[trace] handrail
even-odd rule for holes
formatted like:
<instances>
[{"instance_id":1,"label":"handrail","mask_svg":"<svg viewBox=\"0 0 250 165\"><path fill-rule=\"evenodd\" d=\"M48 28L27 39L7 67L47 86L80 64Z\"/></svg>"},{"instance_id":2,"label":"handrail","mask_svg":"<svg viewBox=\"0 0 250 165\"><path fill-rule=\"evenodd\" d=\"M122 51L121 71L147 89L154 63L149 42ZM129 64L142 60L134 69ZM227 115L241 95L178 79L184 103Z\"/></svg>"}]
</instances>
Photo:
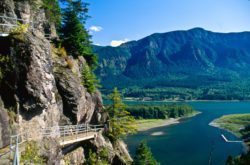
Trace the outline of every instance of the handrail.
<instances>
[{"instance_id":1,"label":"handrail","mask_svg":"<svg viewBox=\"0 0 250 165\"><path fill-rule=\"evenodd\" d=\"M78 142L82 140L90 139L94 137L95 137L95 133L103 129L103 125L95 125L84 123L85 124L71 125L59 126L55 126L44 128L43 127L39 133L43 136L41 137L47 137L56 136L60 138L60 145L63 145L71 143ZM25 142L30 140L30 136L28 130L27 132L23 132L15 135L11 135L10 138L10 144L9 151L8 151L4 153L0 154L0 158L9 153L11 157L13 152L15 153L16 151L17 145L19 145Z\"/></svg>"},{"instance_id":2,"label":"handrail","mask_svg":"<svg viewBox=\"0 0 250 165\"><path fill-rule=\"evenodd\" d=\"M14 17L2 16L0 16L0 18L5 18L15 20L27 21L26 20ZM28 21L31 22L33 21Z\"/></svg>"},{"instance_id":3,"label":"handrail","mask_svg":"<svg viewBox=\"0 0 250 165\"><path fill-rule=\"evenodd\" d=\"M3 20L2 22L4 23L0 23L0 27L2 27L1 32L4 32L8 34L12 27L16 27L18 26L18 22L21 21L25 24L29 24L29 29L33 30L34 29L33 25L33 21L21 19L16 17L11 17L0 15L0 18L8 20L14 20L14 22L7 22L7 23Z\"/></svg>"},{"instance_id":4,"label":"handrail","mask_svg":"<svg viewBox=\"0 0 250 165\"><path fill-rule=\"evenodd\" d=\"M21 21L25 24L29 24L29 25L28 29L33 30L34 30L34 25L33 21L29 20L21 19L16 17L12 17L0 15L0 18L8 20L14 20L14 22L7 22L7 23L3 20L0 24L0 34L7 34L8 37L8 35L11 30L11 28L16 27L18 27L18 22ZM49 40L50 40L54 37L51 37L51 34L44 34L44 37Z\"/></svg>"}]
</instances>

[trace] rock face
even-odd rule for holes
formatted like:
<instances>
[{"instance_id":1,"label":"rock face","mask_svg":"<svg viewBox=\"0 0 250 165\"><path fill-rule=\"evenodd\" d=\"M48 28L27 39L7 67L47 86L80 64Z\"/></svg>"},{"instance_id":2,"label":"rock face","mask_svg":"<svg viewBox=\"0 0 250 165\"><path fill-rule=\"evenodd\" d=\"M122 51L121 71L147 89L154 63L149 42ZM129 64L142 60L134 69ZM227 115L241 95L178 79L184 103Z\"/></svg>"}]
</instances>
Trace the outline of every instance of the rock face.
<instances>
[{"instance_id":1,"label":"rock face","mask_svg":"<svg viewBox=\"0 0 250 165\"><path fill-rule=\"evenodd\" d=\"M116 165L130 164L132 163L132 159L129 154L127 148L127 147L123 141L117 141L116 144L112 144L109 140L105 139L101 134L98 134L96 138L94 140L88 141L90 142L84 145L89 147L87 148L90 148L98 153L104 148L107 149L108 155L108 160L111 164Z\"/></svg>"},{"instance_id":2,"label":"rock face","mask_svg":"<svg viewBox=\"0 0 250 165\"><path fill-rule=\"evenodd\" d=\"M9 136L10 132L9 123L9 117L7 111L3 106L4 106L0 96L0 148L3 147L7 146L9 143Z\"/></svg>"},{"instance_id":3,"label":"rock face","mask_svg":"<svg viewBox=\"0 0 250 165\"><path fill-rule=\"evenodd\" d=\"M89 123L101 123L106 121L107 115L102 116L101 112L103 108L101 94L97 91L92 94L88 93L86 88L82 85L81 71L87 63L83 57L74 60L71 56L63 57L55 54L55 49L49 41L44 36L47 26L53 34L54 25L47 21L45 12L41 5L43 1L39 0L30 1L28 0L4 0L0 2L1 15L23 19L23 23L27 22L32 25L27 32L13 33L6 37L0 37L0 110L0 149L10 144L9 135L25 132L29 131L29 137L39 143L41 150L41 154L46 158L48 164L62 164L66 162L63 150L59 145L56 138L41 140L42 136L39 131L42 128L68 124ZM79 164L85 161L84 151L90 148L84 148L84 143L74 144L79 149L70 151L71 156L69 162ZM98 138L105 146L109 145L111 153L115 153L118 149L114 147L99 134ZM111 154L110 164L115 156L123 161L122 152L118 154ZM14 23L13 20L5 19L0 18L0 22L7 23ZM98 141L92 141L92 147L100 145ZM9 27L5 32L11 31Z\"/></svg>"},{"instance_id":4,"label":"rock face","mask_svg":"<svg viewBox=\"0 0 250 165\"><path fill-rule=\"evenodd\" d=\"M59 58L59 57L54 59L54 73L56 80L57 87L60 95L61 95L63 102L63 113L69 118L72 123L77 123L84 122L88 123L90 122L94 112L94 110L99 111L99 109L103 107L99 105L103 104L102 103L101 99L101 95L97 92L91 95L88 93L84 87L81 82L81 71L84 65L88 65L87 64L83 58L81 56L77 61L70 57L70 61L72 61L73 67L72 69L68 68L66 63L65 62L64 58Z\"/></svg>"}]
</instances>

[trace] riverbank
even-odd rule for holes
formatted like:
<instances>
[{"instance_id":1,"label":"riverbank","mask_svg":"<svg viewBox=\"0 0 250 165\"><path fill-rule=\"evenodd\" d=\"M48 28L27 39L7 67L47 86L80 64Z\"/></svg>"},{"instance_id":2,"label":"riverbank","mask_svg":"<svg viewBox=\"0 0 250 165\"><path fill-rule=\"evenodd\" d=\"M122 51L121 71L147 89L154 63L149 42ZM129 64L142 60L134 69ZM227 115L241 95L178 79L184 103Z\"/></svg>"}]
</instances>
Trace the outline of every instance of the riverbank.
<instances>
[{"instance_id":1,"label":"riverbank","mask_svg":"<svg viewBox=\"0 0 250 165\"><path fill-rule=\"evenodd\" d=\"M132 99L124 99L124 101L129 102L159 102L174 103L183 103L188 102L186 103L191 102L250 102L250 100L148 100Z\"/></svg>"},{"instance_id":2,"label":"riverbank","mask_svg":"<svg viewBox=\"0 0 250 165\"><path fill-rule=\"evenodd\" d=\"M146 119L136 120L138 129L138 131L145 131L150 129L155 128L166 126L174 124L179 124L181 119L193 117L201 113L202 112L196 112L188 116L177 118L161 119Z\"/></svg>"},{"instance_id":3,"label":"riverbank","mask_svg":"<svg viewBox=\"0 0 250 165\"><path fill-rule=\"evenodd\" d=\"M216 119L209 123L209 125L215 127L226 130L232 133L238 137L244 139L248 139L250 136L250 132L248 126L249 128L250 122L250 114L236 114L232 115L225 115L221 117ZM248 145L250 144L249 141L245 143L249 144Z\"/></svg>"}]
</instances>

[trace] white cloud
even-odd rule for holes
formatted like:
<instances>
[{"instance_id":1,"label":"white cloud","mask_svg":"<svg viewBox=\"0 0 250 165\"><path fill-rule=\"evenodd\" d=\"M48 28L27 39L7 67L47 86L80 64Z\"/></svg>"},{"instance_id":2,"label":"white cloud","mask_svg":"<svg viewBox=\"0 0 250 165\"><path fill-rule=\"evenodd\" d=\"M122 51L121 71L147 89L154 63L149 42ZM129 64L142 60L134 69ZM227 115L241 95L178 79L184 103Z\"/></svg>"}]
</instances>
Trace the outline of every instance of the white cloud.
<instances>
[{"instance_id":1,"label":"white cloud","mask_svg":"<svg viewBox=\"0 0 250 165\"><path fill-rule=\"evenodd\" d=\"M90 31L95 32L99 32L103 30L104 29L100 26L91 26L89 29Z\"/></svg>"},{"instance_id":2,"label":"white cloud","mask_svg":"<svg viewBox=\"0 0 250 165\"><path fill-rule=\"evenodd\" d=\"M112 47L116 47L119 46L124 43L129 41L130 40L126 38L123 40L112 40L110 44Z\"/></svg>"}]
</instances>

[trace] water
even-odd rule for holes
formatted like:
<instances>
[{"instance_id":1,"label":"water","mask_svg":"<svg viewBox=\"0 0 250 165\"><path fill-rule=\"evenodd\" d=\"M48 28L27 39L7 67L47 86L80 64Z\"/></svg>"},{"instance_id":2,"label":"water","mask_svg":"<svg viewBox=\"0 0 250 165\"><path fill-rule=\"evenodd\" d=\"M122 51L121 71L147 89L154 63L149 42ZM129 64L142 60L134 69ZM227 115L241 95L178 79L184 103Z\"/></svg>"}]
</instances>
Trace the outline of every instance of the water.
<instances>
[{"instance_id":1,"label":"water","mask_svg":"<svg viewBox=\"0 0 250 165\"><path fill-rule=\"evenodd\" d=\"M211 160L213 165L224 165L226 160L229 155L235 156L240 154L246 150L246 147L241 143L226 143L221 137L221 133L226 134L227 139L234 140L238 140L238 138L232 134L223 130L209 126L208 124L213 120L224 115L231 114L250 113L250 102L192 102L187 104L189 104L202 113L192 118L186 119L179 124L172 125L153 129L147 131L141 132L135 135L130 136L125 139L131 154L134 155L135 149L138 143L142 140L146 140L154 155L156 159L164 165L207 165L209 161L211 151ZM159 136L152 136L151 133L159 134Z\"/></svg>"}]
</instances>

